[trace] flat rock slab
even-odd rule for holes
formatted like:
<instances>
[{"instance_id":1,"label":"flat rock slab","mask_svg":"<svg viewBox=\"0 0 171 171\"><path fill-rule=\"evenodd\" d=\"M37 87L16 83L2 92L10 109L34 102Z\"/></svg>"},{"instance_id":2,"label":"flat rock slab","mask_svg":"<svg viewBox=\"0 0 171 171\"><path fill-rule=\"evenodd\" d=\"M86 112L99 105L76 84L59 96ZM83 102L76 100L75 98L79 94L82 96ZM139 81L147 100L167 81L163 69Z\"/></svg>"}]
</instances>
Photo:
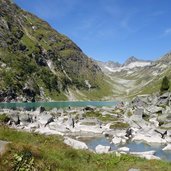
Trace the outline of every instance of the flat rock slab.
<instances>
[{"instance_id":1,"label":"flat rock slab","mask_svg":"<svg viewBox=\"0 0 171 171\"><path fill-rule=\"evenodd\" d=\"M0 155L2 155L5 151L5 146L10 142L0 140Z\"/></svg>"},{"instance_id":2,"label":"flat rock slab","mask_svg":"<svg viewBox=\"0 0 171 171\"><path fill-rule=\"evenodd\" d=\"M65 137L64 142L66 144L76 149L88 149L88 147L85 143L71 138L67 137Z\"/></svg>"},{"instance_id":3,"label":"flat rock slab","mask_svg":"<svg viewBox=\"0 0 171 171\"><path fill-rule=\"evenodd\" d=\"M127 170L130 171L140 171L140 169L130 168L132 169Z\"/></svg>"}]
</instances>

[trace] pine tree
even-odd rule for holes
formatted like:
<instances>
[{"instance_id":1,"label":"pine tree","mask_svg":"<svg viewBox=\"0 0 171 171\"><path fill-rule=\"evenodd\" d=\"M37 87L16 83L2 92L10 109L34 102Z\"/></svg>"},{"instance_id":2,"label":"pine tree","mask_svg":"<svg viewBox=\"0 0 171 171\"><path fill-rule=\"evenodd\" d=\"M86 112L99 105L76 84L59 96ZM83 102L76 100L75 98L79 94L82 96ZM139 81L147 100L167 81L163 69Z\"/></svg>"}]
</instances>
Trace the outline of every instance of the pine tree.
<instances>
[{"instance_id":1,"label":"pine tree","mask_svg":"<svg viewBox=\"0 0 171 171\"><path fill-rule=\"evenodd\" d=\"M169 80L168 80L167 76L165 76L162 81L161 87L160 90L162 92L168 91L170 86L169 84Z\"/></svg>"}]
</instances>

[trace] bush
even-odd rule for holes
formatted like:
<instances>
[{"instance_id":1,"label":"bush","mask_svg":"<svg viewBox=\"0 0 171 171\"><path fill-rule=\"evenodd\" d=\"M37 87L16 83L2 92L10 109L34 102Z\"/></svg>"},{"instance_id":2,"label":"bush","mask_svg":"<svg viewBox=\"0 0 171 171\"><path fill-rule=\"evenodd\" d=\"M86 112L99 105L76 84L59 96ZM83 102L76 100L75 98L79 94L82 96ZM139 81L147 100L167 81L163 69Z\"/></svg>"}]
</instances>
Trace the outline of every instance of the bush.
<instances>
[{"instance_id":1,"label":"bush","mask_svg":"<svg viewBox=\"0 0 171 171\"><path fill-rule=\"evenodd\" d=\"M6 123L11 119L5 114L1 114L0 117L0 122L5 123Z\"/></svg>"},{"instance_id":2,"label":"bush","mask_svg":"<svg viewBox=\"0 0 171 171\"><path fill-rule=\"evenodd\" d=\"M18 154L19 153L14 154L13 159L14 157L13 165L14 163L14 170L17 171L30 171L35 170L34 167L34 159L31 152L29 151L23 151L22 153Z\"/></svg>"}]
</instances>

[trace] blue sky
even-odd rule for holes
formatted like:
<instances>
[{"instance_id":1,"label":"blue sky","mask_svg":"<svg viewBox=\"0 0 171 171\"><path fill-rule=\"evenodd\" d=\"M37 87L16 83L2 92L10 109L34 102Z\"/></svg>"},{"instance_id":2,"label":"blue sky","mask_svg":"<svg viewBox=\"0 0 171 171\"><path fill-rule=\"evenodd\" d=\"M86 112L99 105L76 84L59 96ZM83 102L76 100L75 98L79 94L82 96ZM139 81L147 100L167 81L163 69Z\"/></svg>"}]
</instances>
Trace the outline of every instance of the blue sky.
<instances>
[{"instance_id":1,"label":"blue sky","mask_svg":"<svg viewBox=\"0 0 171 171\"><path fill-rule=\"evenodd\" d=\"M55 29L71 38L88 56L97 60L106 61L111 60L123 63L128 57L133 56L143 59L153 60L162 56L171 50L171 0L14 0L19 6L45 20Z\"/></svg>"}]
</instances>

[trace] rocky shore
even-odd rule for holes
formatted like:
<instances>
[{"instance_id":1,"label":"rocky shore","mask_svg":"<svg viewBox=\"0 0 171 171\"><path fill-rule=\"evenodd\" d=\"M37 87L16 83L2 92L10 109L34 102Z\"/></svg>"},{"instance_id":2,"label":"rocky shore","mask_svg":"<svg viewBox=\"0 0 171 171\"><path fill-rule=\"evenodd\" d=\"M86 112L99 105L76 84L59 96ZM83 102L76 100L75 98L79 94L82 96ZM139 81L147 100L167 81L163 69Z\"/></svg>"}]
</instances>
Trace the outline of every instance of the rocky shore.
<instances>
[{"instance_id":1,"label":"rocky shore","mask_svg":"<svg viewBox=\"0 0 171 171\"><path fill-rule=\"evenodd\" d=\"M122 102L115 106L98 108L90 106L79 108L67 108L59 109L55 108L48 111L41 107L38 108L34 111L25 110L21 108L16 110L4 109L0 109L0 116L4 116L4 120L0 124L5 124L13 128L25 131L39 133L48 135L51 134L56 134L64 137L64 143L77 149L85 149L90 150L86 143L78 140L79 137L92 137L103 136L111 141L111 144L119 145L122 144L122 147L118 147L116 151L112 151L110 146L97 145L94 152L99 153L115 153L118 155L127 153L149 159L161 159L155 155L155 151L131 152L129 148L124 146L128 141L137 142L143 142L150 145L160 145L164 146L163 150L167 150L171 151L171 112L170 99L171 101L170 93L166 93L162 95L148 95L138 96L130 102Z\"/></svg>"}]
</instances>

